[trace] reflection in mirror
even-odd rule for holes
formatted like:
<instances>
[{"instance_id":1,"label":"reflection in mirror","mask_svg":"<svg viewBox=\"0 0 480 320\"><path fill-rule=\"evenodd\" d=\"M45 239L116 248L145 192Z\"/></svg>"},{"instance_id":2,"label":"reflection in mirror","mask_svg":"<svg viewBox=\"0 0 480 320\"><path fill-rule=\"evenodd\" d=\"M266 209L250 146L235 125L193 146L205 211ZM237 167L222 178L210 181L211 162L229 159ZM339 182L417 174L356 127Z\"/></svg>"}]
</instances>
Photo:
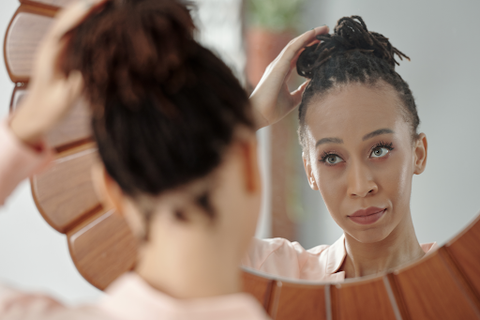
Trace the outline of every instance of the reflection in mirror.
<instances>
[{"instance_id":1,"label":"reflection in mirror","mask_svg":"<svg viewBox=\"0 0 480 320\"><path fill-rule=\"evenodd\" d=\"M473 14L480 5L457 6L449 3L419 6L410 1L397 8L398 13L394 18L384 15L387 9L384 3L377 1L361 6L352 1L306 1L301 4L298 28L303 31L326 22L332 29L339 17L357 14L364 18L369 29L382 33L391 40L393 45L412 58L411 62L405 60L395 69L410 86L417 105L421 123L417 132L424 132L428 140L428 162L422 175L415 175L409 206L418 243L427 244L435 242L440 245L444 243L469 223L478 210L477 195L480 191L480 186L477 181L480 172L475 162L479 155L475 147L469 144L470 139L479 136L479 130L474 121L476 103L475 86L479 83L475 76L480 70L480 66L473 63L479 45L468 40L469 36L459 31L478 26ZM323 249L317 245L331 245L341 237L343 231L329 213L334 212L331 205L327 208L319 191L311 190L303 168L302 150L297 141L296 130L298 113L296 111L283 120L290 129L287 138L275 136L275 125L262 130L270 136L266 141L267 167L265 188L270 196L264 206L265 210L257 234L260 238L281 237L297 242L305 249L317 247L315 253ZM375 151L380 155L387 154L391 161L399 150L398 146L388 151L389 143ZM454 39L463 45L464 49L454 48L445 42L445 38ZM323 130L332 124L320 113L314 122L327 122L318 130ZM388 178L388 183L399 183L390 170L381 177ZM336 187L325 180L320 188L327 192ZM411 191L406 188L398 196L408 197ZM325 176L327 172L316 170L318 180ZM324 132L322 137L338 137L338 133L333 136ZM329 161L341 161L339 157L331 157ZM279 214L278 206L280 202L284 211ZM368 208L369 204L361 204L360 209ZM446 18L449 22L450 28L445 27ZM344 145L348 145L348 139L344 137ZM467 154L455 150L468 150ZM316 132L319 139L322 132ZM278 35L278 42L283 41ZM358 103L355 96L353 102Z\"/></svg>"}]
</instances>

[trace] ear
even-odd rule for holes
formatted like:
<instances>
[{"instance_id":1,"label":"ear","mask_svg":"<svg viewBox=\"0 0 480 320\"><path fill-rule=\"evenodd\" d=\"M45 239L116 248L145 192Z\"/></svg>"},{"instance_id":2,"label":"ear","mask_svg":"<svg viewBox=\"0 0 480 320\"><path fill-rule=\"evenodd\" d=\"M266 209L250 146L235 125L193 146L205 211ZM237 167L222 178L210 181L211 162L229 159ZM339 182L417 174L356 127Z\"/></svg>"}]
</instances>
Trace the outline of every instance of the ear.
<instances>
[{"instance_id":1,"label":"ear","mask_svg":"<svg viewBox=\"0 0 480 320\"><path fill-rule=\"evenodd\" d=\"M250 193L256 193L261 192L261 179L259 170L257 150L257 143L256 136L253 134L250 138L242 142L241 145L243 155L244 171L245 182L246 190Z\"/></svg>"},{"instance_id":2,"label":"ear","mask_svg":"<svg viewBox=\"0 0 480 320\"><path fill-rule=\"evenodd\" d=\"M302 155L304 167L307 177L308 182L310 186L313 190L319 190L314 176L312 171L312 167L307 154L306 156L305 152L302 152Z\"/></svg>"},{"instance_id":3,"label":"ear","mask_svg":"<svg viewBox=\"0 0 480 320\"><path fill-rule=\"evenodd\" d=\"M104 208L114 208L117 213L123 214L123 207L122 202L123 194L120 188L116 182L109 176L103 164L99 161L95 161L92 167L91 172L95 191Z\"/></svg>"},{"instance_id":4,"label":"ear","mask_svg":"<svg viewBox=\"0 0 480 320\"><path fill-rule=\"evenodd\" d=\"M414 174L420 174L425 170L427 158L427 153L428 145L426 136L424 133L420 133L418 138L415 143L414 150Z\"/></svg>"}]
</instances>

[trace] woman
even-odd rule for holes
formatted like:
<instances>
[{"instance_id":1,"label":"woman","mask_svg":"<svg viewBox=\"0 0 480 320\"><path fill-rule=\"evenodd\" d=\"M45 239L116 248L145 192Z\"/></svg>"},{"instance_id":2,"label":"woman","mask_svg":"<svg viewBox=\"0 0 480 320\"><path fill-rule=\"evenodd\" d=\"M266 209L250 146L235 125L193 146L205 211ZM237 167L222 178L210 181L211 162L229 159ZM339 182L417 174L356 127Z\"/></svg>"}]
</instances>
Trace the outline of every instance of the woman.
<instances>
[{"instance_id":1,"label":"woman","mask_svg":"<svg viewBox=\"0 0 480 320\"><path fill-rule=\"evenodd\" d=\"M313 190L319 190L332 217L344 231L344 235L332 246L322 245L306 251L297 243L291 243L283 239L261 240L256 239L248 255L243 261L245 266L280 276L319 281L341 281L345 279L382 273L421 258L436 246L432 244L419 245L415 234L410 211L410 198L413 175L422 173L425 169L427 156L427 140L425 134L417 132L419 121L413 96L408 85L395 70L395 54L401 59L408 57L395 48L383 35L369 31L360 16L340 18L333 34L317 36L321 42L308 47L300 54L296 62L298 74L308 79L299 109L299 136L303 151L303 161L309 184ZM251 97L264 119L263 125L272 124L291 110L290 106L276 105L261 91L269 88L261 83ZM281 73L275 60L271 66L279 79L290 72L291 66L284 65ZM284 87L278 96L287 94Z\"/></svg>"},{"instance_id":2,"label":"woman","mask_svg":"<svg viewBox=\"0 0 480 320\"><path fill-rule=\"evenodd\" d=\"M256 160L256 144L254 120L247 96L229 69L209 51L193 40L194 25L187 9L179 0L126 0L122 1L80 1L61 14L42 46L34 70L28 96L11 119L0 126L0 200L1 204L20 180L47 167L53 153L42 138L68 110L81 93L87 98L93 113L92 126L100 157L94 171L95 184L103 201L124 215L129 225L141 242L135 271L116 280L107 290L107 297L95 305L76 308L66 308L49 298L23 294L3 288L0 293L0 319L266 319L266 314L254 298L240 292L240 262L254 233L259 210L261 188ZM297 51L326 29L320 28L306 33L297 40Z\"/></svg>"}]
</instances>

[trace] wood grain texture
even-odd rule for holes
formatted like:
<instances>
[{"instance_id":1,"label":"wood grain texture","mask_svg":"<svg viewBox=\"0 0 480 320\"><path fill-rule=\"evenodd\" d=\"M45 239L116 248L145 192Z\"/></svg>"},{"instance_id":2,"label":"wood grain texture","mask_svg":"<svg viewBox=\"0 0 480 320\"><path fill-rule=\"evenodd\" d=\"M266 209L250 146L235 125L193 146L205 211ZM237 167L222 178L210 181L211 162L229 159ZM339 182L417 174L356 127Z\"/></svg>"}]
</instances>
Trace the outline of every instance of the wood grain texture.
<instances>
[{"instance_id":1,"label":"wood grain texture","mask_svg":"<svg viewBox=\"0 0 480 320\"><path fill-rule=\"evenodd\" d=\"M269 304L272 287L274 280L258 276L251 273L246 272L242 272L243 288L244 291L247 291L254 296L265 309L267 309Z\"/></svg>"},{"instance_id":2,"label":"wood grain texture","mask_svg":"<svg viewBox=\"0 0 480 320\"><path fill-rule=\"evenodd\" d=\"M469 280L471 287L478 299L480 299L480 214L467 228L456 237L450 241L445 246L446 250L455 261L460 270Z\"/></svg>"},{"instance_id":3,"label":"wood grain texture","mask_svg":"<svg viewBox=\"0 0 480 320\"><path fill-rule=\"evenodd\" d=\"M396 320L394 308L391 303L387 289L381 276L376 278L351 282L340 283L332 286L331 291L333 306L332 305L333 319L340 320L356 319L363 320L372 320L376 319L383 320Z\"/></svg>"},{"instance_id":4,"label":"wood grain texture","mask_svg":"<svg viewBox=\"0 0 480 320\"><path fill-rule=\"evenodd\" d=\"M48 29L51 25L53 20L51 16L52 12L44 9L26 5L22 5L15 14L10 24L5 37L4 48L5 59L7 70L13 82L28 82L31 72L35 54L40 43Z\"/></svg>"},{"instance_id":5,"label":"wood grain texture","mask_svg":"<svg viewBox=\"0 0 480 320\"><path fill-rule=\"evenodd\" d=\"M89 148L55 160L51 168L37 175L32 178L32 191L36 204L44 219L48 221L50 225L58 231L64 233L77 222L83 219L94 210L100 206L100 204L94 190L91 175L91 167L96 156L96 149Z\"/></svg>"},{"instance_id":6,"label":"wood grain texture","mask_svg":"<svg viewBox=\"0 0 480 320\"><path fill-rule=\"evenodd\" d=\"M325 302L325 285L314 285L295 283L283 281L276 281L272 289L271 299L267 310L272 319L277 320L287 320L316 319L320 320L327 319L327 314Z\"/></svg>"},{"instance_id":7,"label":"wood grain texture","mask_svg":"<svg viewBox=\"0 0 480 320\"><path fill-rule=\"evenodd\" d=\"M68 241L70 252L76 267L85 279L98 288L102 290L106 288L109 284L124 273L133 269L136 259L137 243L124 219L112 210L107 212L100 212L96 215L85 221L67 233Z\"/></svg>"},{"instance_id":8,"label":"wood grain texture","mask_svg":"<svg viewBox=\"0 0 480 320\"><path fill-rule=\"evenodd\" d=\"M48 145L60 151L67 149L70 147L75 146L92 141L92 132L90 122L90 113L85 101L79 100L73 105L71 109L61 122L58 123L47 135L45 139ZM12 99L12 104L11 108L15 110L21 101L27 96L28 92L25 88L16 87L14 91Z\"/></svg>"},{"instance_id":9,"label":"wood grain texture","mask_svg":"<svg viewBox=\"0 0 480 320\"><path fill-rule=\"evenodd\" d=\"M476 308L468 293L468 288L464 287L462 281L456 280L457 274L455 270L451 270L449 265L445 261L437 250L419 261L399 271L393 273L393 284L396 288L395 292L402 296L397 298L402 304L401 311L404 319L434 319L438 320L443 319L480 319L480 313Z\"/></svg>"}]
</instances>

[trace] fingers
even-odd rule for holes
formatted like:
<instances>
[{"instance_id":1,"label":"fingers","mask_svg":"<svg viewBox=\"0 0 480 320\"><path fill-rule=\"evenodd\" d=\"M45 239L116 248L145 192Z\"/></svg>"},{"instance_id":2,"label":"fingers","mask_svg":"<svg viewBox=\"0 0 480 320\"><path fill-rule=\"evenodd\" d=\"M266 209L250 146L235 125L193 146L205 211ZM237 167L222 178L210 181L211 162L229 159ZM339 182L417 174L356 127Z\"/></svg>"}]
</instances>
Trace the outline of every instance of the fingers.
<instances>
[{"instance_id":1,"label":"fingers","mask_svg":"<svg viewBox=\"0 0 480 320\"><path fill-rule=\"evenodd\" d=\"M64 48L66 43L65 39L63 38L66 33L77 26L94 10L105 4L108 0L78 0L58 13L51 28L41 43L35 62L34 72L32 76L33 80L41 74L44 75L49 74L44 70L53 70L53 72L57 72L56 67L56 61Z\"/></svg>"},{"instance_id":2,"label":"fingers","mask_svg":"<svg viewBox=\"0 0 480 320\"><path fill-rule=\"evenodd\" d=\"M328 33L329 29L327 26L321 26L308 31L297 37L290 42L285 48L283 54L284 58L290 60L297 56L300 50L301 50L309 44L315 41L317 35L324 34Z\"/></svg>"},{"instance_id":3,"label":"fingers","mask_svg":"<svg viewBox=\"0 0 480 320\"><path fill-rule=\"evenodd\" d=\"M71 71L68 77L66 85L67 85L68 95L68 99L70 102L74 102L80 95L83 89L84 85L83 78L81 72L74 70L75 71Z\"/></svg>"},{"instance_id":4,"label":"fingers","mask_svg":"<svg viewBox=\"0 0 480 320\"><path fill-rule=\"evenodd\" d=\"M110 0L81 0L75 2L71 5L60 11L56 18L56 20L49 33L46 39L50 40L57 41L67 32L78 25L93 10L97 8Z\"/></svg>"},{"instance_id":5,"label":"fingers","mask_svg":"<svg viewBox=\"0 0 480 320\"><path fill-rule=\"evenodd\" d=\"M301 102L302 96L306 88L310 81L311 80L307 80L298 87L295 91L291 92L292 102L293 105L296 106Z\"/></svg>"}]
</instances>

